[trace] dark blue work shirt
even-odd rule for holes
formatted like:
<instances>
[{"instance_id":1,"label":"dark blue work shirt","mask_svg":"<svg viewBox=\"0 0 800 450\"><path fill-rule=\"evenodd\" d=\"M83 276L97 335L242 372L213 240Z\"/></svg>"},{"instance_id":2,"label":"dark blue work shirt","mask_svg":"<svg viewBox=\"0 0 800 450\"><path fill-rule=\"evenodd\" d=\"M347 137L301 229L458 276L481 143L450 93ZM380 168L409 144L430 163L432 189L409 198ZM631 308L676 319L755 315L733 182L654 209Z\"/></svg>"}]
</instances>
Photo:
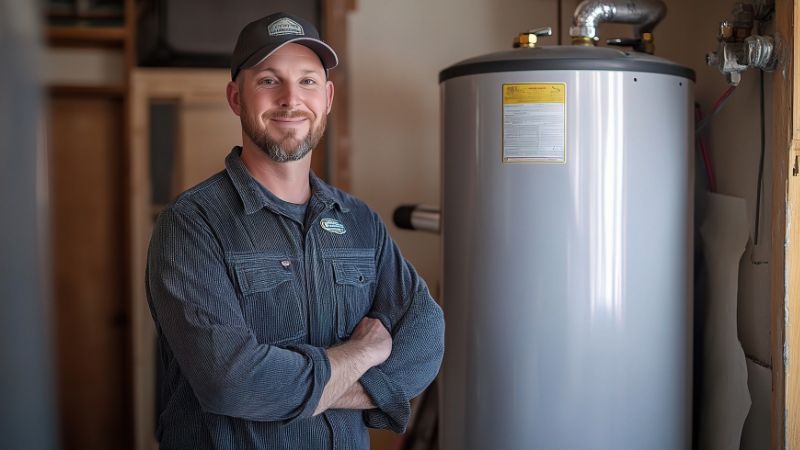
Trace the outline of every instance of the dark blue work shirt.
<instances>
[{"instance_id":1,"label":"dark blue work shirt","mask_svg":"<svg viewBox=\"0 0 800 450\"><path fill-rule=\"evenodd\" d=\"M424 282L401 254L379 217L362 202L310 175L312 194L302 223L296 210L261 187L248 173L240 158L241 148L236 147L226 159L226 169L184 193L157 218L150 245L146 280L149 305L157 328L161 374L157 434L162 449L367 449L369 444L366 426L403 432L409 419L409 400L421 393L437 374L443 353L443 315ZM331 369L324 349L348 339L355 326L366 315L380 319L393 336L392 354L384 363L368 370L359 381L377 408L365 411L333 409L312 418Z\"/></svg>"}]
</instances>

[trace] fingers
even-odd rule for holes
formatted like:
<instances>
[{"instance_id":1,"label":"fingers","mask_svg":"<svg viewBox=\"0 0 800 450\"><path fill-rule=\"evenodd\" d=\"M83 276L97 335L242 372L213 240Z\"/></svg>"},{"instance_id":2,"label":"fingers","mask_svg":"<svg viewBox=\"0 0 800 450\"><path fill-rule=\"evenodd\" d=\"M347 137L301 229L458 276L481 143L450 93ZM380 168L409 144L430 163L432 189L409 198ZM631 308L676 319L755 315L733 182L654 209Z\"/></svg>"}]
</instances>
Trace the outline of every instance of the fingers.
<instances>
[{"instance_id":1,"label":"fingers","mask_svg":"<svg viewBox=\"0 0 800 450\"><path fill-rule=\"evenodd\" d=\"M377 319L366 317L364 317L357 325L353 332L352 337L360 336L364 336L376 334L379 335L383 333L389 336L388 330L386 330L381 321Z\"/></svg>"},{"instance_id":2,"label":"fingers","mask_svg":"<svg viewBox=\"0 0 800 450\"><path fill-rule=\"evenodd\" d=\"M373 365L377 365L386 360L391 353L392 343L392 338L388 331L379 320L365 317L358 324L354 330L350 340L360 343L366 351L371 361L373 361Z\"/></svg>"}]
</instances>

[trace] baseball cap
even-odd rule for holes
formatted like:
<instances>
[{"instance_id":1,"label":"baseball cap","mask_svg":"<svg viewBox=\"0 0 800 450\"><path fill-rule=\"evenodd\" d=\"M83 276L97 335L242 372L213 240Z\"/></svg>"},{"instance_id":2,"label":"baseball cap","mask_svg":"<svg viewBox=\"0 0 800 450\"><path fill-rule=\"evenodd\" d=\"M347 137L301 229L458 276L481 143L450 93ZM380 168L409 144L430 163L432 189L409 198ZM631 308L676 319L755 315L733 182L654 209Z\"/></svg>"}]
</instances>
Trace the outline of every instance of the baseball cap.
<instances>
[{"instance_id":1,"label":"baseball cap","mask_svg":"<svg viewBox=\"0 0 800 450\"><path fill-rule=\"evenodd\" d=\"M238 37L231 61L231 76L234 81L240 71L258 64L284 45L290 43L296 43L308 47L318 55L326 71L338 65L338 58L333 49L321 40L318 32L314 25L302 18L283 12L278 12L249 23L243 28Z\"/></svg>"}]
</instances>

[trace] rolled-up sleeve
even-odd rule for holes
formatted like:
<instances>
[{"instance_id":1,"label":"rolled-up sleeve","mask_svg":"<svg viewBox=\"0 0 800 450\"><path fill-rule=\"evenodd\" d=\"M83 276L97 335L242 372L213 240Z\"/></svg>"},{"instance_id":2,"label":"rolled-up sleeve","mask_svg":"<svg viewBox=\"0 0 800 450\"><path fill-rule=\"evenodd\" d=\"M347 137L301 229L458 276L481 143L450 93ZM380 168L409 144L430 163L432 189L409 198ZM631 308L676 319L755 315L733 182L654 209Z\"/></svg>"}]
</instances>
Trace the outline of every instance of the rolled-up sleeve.
<instances>
[{"instance_id":1,"label":"rolled-up sleeve","mask_svg":"<svg viewBox=\"0 0 800 450\"><path fill-rule=\"evenodd\" d=\"M158 331L167 344L203 409L211 413L256 421L289 421L312 416L330 376L330 364L324 349L306 345L298 345L283 347L259 344L242 315L234 286L228 274L219 242L196 211L184 211L175 205L158 216L151 240L146 277L148 300Z\"/></svg>"},{"instance_id":2,"label":"rolled-up sleeve","mask_svg":"<svg viewBox=\"0 0 800 450\"><path fill-rule=\"evenodd\" d=\"M377 408L364 411L364 420L368 427L388 429L397 432L404 432L408 424L411 399L419 395L435 378L441 365L444 348L444 321L442 311L430 294L427 286L414 269L403 257L381 221L376 217L380 242L377 253L378 265L376 295L369 315L382 321L392 335L392 353L385 362L368 370L359 380Z\"/></svg>"}]
</instances>

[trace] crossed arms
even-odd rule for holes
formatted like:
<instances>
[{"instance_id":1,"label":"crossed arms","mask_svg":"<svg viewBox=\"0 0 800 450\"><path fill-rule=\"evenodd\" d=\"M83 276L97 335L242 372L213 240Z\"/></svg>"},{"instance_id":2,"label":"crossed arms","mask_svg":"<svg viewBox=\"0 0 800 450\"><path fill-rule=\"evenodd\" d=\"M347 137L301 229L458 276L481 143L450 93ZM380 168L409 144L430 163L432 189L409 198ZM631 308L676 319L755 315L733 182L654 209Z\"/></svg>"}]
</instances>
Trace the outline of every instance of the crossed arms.
<instances>
[{"instance_id":1,"label":"crossed arms","mask_svg":"<svg viewBox=\"0 0 800 450\"><path fill-rule=\"evenodd\" d=\"M410 401L430 383L438 371L443 350L443 321L441 311L431 297L424 283L406 263L378 219L379 258L402 270L380 275L373 310L356 327L350 339L334 347L323 348L305 344L273 345L259 344L242 315L234 287L225 268L224 253L210 227L193 212L174 207L159 218L155 227L148 260L148 299L157 327L202 407L207 412L258 421L292 421L320 414L329 409L364 409L363 416L367 426L403 431L407 424Z\"/></svg>"},{"instance_id":2,"label":"crossed arms","mask_svg":"<svg viewBox=\"0 0 800 450\"><path fill-rule=\"evenodd\" d=\"M373 409L375 405L358 382L367 370L382 363L390 356L392 340L388 332L379 320L365 317L356 327L350 339L341 345L330 348L326 350L330 363L331 373L330 378L324 388L314 415L318 415L329 408L338 409Z\"/></svg>"}]
</instances>

